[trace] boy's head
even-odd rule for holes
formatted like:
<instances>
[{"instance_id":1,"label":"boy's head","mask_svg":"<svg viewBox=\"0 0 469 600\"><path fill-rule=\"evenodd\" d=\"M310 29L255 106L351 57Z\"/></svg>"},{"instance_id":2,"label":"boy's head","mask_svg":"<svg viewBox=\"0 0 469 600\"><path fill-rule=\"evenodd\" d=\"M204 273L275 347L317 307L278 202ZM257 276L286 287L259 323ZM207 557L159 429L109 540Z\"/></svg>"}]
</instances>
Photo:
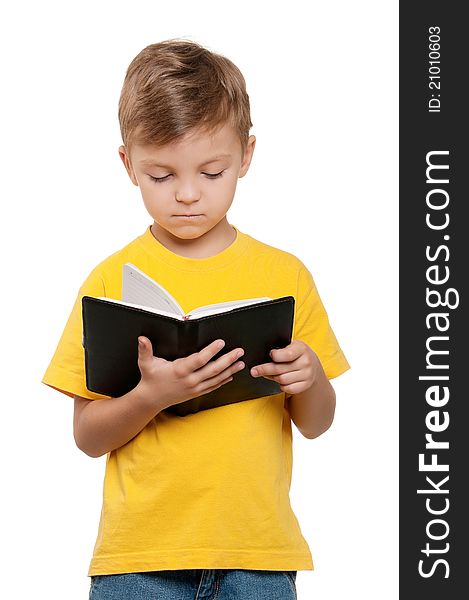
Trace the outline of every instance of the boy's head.
<instances>
[{"instance_id":1,"label":"boy's head","mask_svg":"<svg viewBox=\"0 0 469 600\"><path fill-rule=\"evenodd\" d=\"M242 74L230 60L206 49L195 42L184 40L167 40L146 47L133 59L127 70L119 103L119 119L123 142L119 152L132 182L140 188L146 208L153 218L158 232L179 238L192 239L200 237L218 225L218 230L233 231L227 224L225 215L233 199L238 178L243 176L248 170L255 144L255 136L248 136L251 125L249 99ZM180 218L189 214L198 216L191 219Z\"/></svg>"},{"instance_id":2,"label":"boy's head","mask_svg":"<svg viewBox=\"0 0 469 600\"><path fill-rule=\"evenodd\" d=\"M123 143L129 151L133 144L151 144L161 146L174 142L196 129L205 129L211 132L229 121L239 136L242 152L246 149L251 126L249 97L246 91L245 80L239 69L228 59L207 49L192 41L173 39L147 46L133 59L127 70L119 102L119 119Z\"/></svg>"}]
</instances>

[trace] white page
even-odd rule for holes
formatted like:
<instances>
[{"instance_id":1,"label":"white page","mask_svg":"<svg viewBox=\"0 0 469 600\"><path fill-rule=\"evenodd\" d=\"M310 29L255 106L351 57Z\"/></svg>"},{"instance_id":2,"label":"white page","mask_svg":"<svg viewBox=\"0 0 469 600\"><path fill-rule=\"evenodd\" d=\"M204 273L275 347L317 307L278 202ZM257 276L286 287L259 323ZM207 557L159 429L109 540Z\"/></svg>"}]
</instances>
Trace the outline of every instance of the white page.
<instances>
[{"instance_id":1,"label":"white page","mask_svg":"<svg viewBox=\"0 0 469 600\"><path fill-rule=\"evenodd\" d=\"M166 289L139 269L130 263L126 263L123 267L122 300L128 303L136 304L144 308L151 308L166 311L173 315L175 314L183 316L184 312L182 308L176 300Z\"/></svg>"},{"instance_id":2,"label":"white page","mask_svg":"<svg viewBox=\"0 0 469 600\"><path fill-rule=\"evenodd\" d=\"M197 308L190 312L190 316L197 316L195 317L203 316L225 312L231 309L252 304L271 300L272 298L264 297L250 299L238 300L212 304Z\"/></svg>"},{"instance_id":3,"label":"white page","mask_svg":"<svg viewBox=\"0 0 469 600\"><path fill-rule=\"evenodd\" d=\"M161 309L147 306L136 303L132 303L120 300L110 298L106 297L96 297L99 299L118 304L146 310L153 313L171 317L176 319L183 320L183 316L178 314Z\"/></svg>"},{"instance_id":4,"label":"white page","mask_svg":"<svg viewBox=\"0 0 469 600\"><path fill-rule=\"evenodd\" d=\"M185 317L195 319L214 314L223 313L235 308L265 301L271 300L271 298L257 298L238 301L230 301L222 303L209 305L196 309L187 315L181 315L161 309L135 303L104 297L97 297L100 299L119 304L149 311L154 313L176 318L183 321Z\"/></svg>"}]
</instances>

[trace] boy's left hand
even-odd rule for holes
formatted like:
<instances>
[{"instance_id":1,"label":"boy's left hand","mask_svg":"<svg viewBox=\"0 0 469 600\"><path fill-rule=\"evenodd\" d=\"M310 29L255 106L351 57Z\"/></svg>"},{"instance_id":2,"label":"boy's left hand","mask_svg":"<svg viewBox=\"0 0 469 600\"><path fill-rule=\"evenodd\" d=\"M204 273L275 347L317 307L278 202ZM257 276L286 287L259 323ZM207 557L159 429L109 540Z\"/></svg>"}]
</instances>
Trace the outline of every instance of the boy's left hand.
<instances>
[{"instance_id":1,"label":"boy's left hand","mask_svg":"<svg viewBox=\"0 0 469 600\"><path fill-rule=\"evenodd\" d=\"M278 349L273 349L270 353L273 362L266 363L253 367L250 372L253 377L260 376L273 380L280 384L281 390L291 395L298 394L310 388L314 383L318 374L319 360L316 354L305 342L298 340L293 340L288 346Z\"/></svg>"}]
</instances>

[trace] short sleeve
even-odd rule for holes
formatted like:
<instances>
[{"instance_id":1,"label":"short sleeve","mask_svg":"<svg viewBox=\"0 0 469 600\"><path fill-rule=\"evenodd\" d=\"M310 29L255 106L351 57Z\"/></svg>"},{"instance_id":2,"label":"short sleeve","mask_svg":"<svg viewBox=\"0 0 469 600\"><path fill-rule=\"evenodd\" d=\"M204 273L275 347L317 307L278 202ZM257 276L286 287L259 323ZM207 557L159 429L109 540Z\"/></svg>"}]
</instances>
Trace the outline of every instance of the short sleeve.
<instances>
[{"instance_id":1,"label":"short sleeve","mask_svg":"<svg viewBox=\"0 0 469 600\"><path fill-rule=\"evenodd\" d=\"M43 383L71 397L77 395L91 400L110 397L89 391L86 387L85 367L83 342L82 301L83 296L87 295L95 297L106 296L103 279L96 267L89 275L80 287L74 304L54 354L42 379Z\"/></svg>"},{"instance_id":2,"label":"short sleeve","mask_svg":"<svg viewBox=\"0 0 469 600\"><path fill-rule=\"evenodd\" d=\"M328 316L317 290L312 275L302 263L299 273L295 310L293 335L292 339L304 341L317 355L320 360L326 375L330 379L338 376L350 368L349 364L340 347L333 331L330 326Z\"/></svg>"}]
</instances>

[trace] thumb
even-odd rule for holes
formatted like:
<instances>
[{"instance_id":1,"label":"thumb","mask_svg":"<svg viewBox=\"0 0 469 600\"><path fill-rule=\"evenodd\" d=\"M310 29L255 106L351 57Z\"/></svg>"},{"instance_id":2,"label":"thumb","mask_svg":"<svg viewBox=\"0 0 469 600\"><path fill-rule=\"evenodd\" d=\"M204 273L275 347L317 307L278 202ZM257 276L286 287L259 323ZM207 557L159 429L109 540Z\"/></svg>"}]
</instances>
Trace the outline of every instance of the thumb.
<instances>
[{"instance_id":1,"label":"thumb","mask_svg":"<svg viewBox=\"0 0 469 600\"><path fill-rule=\"evenodd\" d=\"M151 341L147 338L143 336L138 336L138 350L139 358L149 358L153 356L153 350Z\"/></svg>"}]
</instances>

